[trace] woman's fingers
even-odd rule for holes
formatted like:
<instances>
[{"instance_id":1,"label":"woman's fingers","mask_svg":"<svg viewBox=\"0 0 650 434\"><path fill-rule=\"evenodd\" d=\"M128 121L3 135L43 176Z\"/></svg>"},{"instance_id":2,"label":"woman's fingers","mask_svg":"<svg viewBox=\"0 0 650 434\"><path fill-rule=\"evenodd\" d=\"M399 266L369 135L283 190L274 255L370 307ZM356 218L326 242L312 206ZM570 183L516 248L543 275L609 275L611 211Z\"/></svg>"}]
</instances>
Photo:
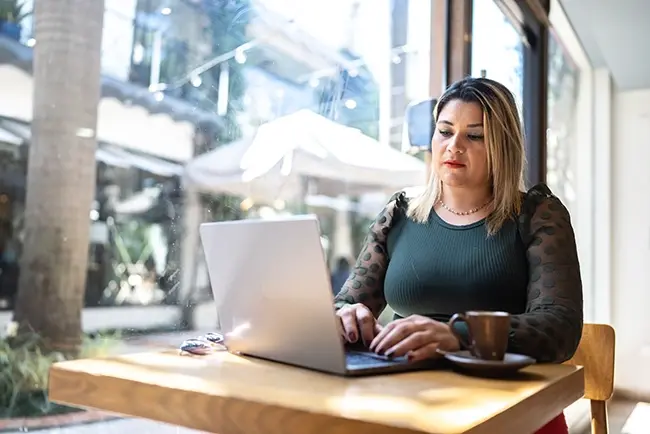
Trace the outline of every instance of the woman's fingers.
<instances>
[{"instance_id":1,"label":"woman's fingers","mask_svg":"<svg viewBox=\"0 0 650 434\"><path fill-rule=\"evenodd\" d=\"M420 330L408 335L406 338L400 340L390 347L385 352L385 356L401 357L406 355L410 352L417 350L432 343L432 334L425 330Z\"/></svg>"},{"instance_id":2,"label":"woman's fingers","mask_svg":"<svg viewBox=\"0 0 650 434\"><path fill-rule=\"evenodd\" d=\"M416 331L415 325L411 322L407 321L397 322L392 327L388 326L374 339L371 345L371 350L379 354L383 354L401 341L405 339L410 335Z\"/></svg>"},{"instance_id":3,"label":"woman's fingers","mask_svg":"<svg viewBox=\"0 0 650 434\"><path fill-rule=\"evenodd\" d=\"M343 309L339 310L339 317L340 317L344 335L346 340L350 343L356 343L359 337L359 331L357 325L357 320L356 315L353 309L346 308L344 312Z\"/></svg>"},{"instance_id":4,"label":"woman's fingers","mask_svg":"<svg viewBox=\"0 0 650 434\"><path fill-rule=\"evenodd\" d=\"M340 336L343 341L347 341L346 333L343 325L341 317L338 314L336 317L336 323L338 332Z\"/></svg>"},{"instance_id":5,"label":"woman's fingers","mask_svg":"<svg viewBox=\"0 0 650 434\"><path fill-rule=\"evenodd\" d=\"M356 310L356 316L358 328L363 342L365 346L368 346L375 336L375 328L376 322L374 316L368 309L360 308Z\"/></svg>"},{"instance_id":6,"label":"woman's fingers","mask_svg":"<svg viewBox=\"0 0 650 434\"><path fill-rule=\"evenodd\" d=\"M382 331L382 326L378 324L371 311L363 305L358 304L343 307L336 312L340 325L340 333L348 343L356 343L360 340L367 346L371 343L377 334Z\"/></svg>"},{"instance_id":7,"label":"woman's fingers","mask_svg":"<svg viewBox=\"0 0 650 434\"><path fill-rule=\"evenodd\" d=\"M409 360L410 361L415 362L424 360L429 359L441 357L441 354L437 352L439 346L437 342L432 342L417 349L410 351L406 354Z\"/></svg>"},{"instance_id":8,"label":"woman's fingers","mask_svg":"<svg viewBox=\"0 0 650 434\"><path fill-rule=\"evenodd\" d=\"M376 348L395 327L395 325L399 320L392 322L388 324L374 337L369 346L369 349L376 352Z\"/></svg>"},{"instance_id":9,"label":"woman's fingers","mask_svg":"<svg viewBox=\"0 0 650 434\"><path fill-rule=\"evenodd\" d=\"M424 353L429 356L436 356L435 351L440 343L439 339L445 336L439 336L440 328L441 324L428 318L415 315L395 321L389 324L378 334L370 345L370 349L379 354L391 355L396 357L403 356L429 345L435 344ZM421 352L417 352L415 357L421 357Z\"/></svg>"}]
</instances>

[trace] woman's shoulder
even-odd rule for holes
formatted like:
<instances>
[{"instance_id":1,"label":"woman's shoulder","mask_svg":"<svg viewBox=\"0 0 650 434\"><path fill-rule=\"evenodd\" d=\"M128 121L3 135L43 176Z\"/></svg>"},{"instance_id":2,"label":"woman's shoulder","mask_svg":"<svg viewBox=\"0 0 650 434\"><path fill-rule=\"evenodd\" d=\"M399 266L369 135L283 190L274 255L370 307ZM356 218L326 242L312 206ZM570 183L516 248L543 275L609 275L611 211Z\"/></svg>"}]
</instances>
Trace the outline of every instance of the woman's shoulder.
<instances>
[{"instance_id":1,"label":"woman's shoulder","mask_svg":"<svg viewBox=\"0 0 650 434\"><path fill-rule=\"evenodd\" d=\"M419 186L415 187L408 187L398 191L393 194L387 202L385 207L385 211L388 210L392 212L396 210L405 212L407 210L410 200L411 200L419 195L424 191L425 187L423 186Z\"/></svg>"},{"instance_id":2,"label":"woman's shoulder","mask_svg":"<svg viewBox=\"0 0 650 434\"><path fill-rule=\"evenodd\" d=\"M383 208L376 217L371 227L371 233L382 235L381 239L386 236L388 232L394 225L403 220L407 213L409 201L421 193L424 187L408 187L393 193L388 200Z\"/></svg>"},{"instance_id":3,"label":"woman's shoulder","mask_svg":"<svg viewBox=\"0 0 650 434\"><path fill-rule=\"evenodd\" d=\"M520 228L523 234L529 234L536 226L553 222L563 224L559 222L567 223L570 227L570 218L568 210L557 196L553 194L550 188L545 183L539 183L523 193L523 199L519 221Z\"/></svg>"},{"instance_id":4,"label":"woman's shoulder","mask_svg":"<svg viewBox=\"0 0 650 434\"><path fill-rule=\"evenodd\" d=\"M538 183L527 190L524 194L525 198L544 198L554 196L547 184L543 183Z\"/></svg>"},{"instance_id":5,"label":"woman's shoulder","mask_svg":"<svg viewBox=\"0 0 650 434\"><path fill-rule=\"evenodd\" d=\"M560 211L566 210L560 199L557 197L545 183L538 183L532 187L527 191L523 193L522 212L523 213L535 214L542 207L549 207L553 210Z\"/></svg>"}]
</instances>

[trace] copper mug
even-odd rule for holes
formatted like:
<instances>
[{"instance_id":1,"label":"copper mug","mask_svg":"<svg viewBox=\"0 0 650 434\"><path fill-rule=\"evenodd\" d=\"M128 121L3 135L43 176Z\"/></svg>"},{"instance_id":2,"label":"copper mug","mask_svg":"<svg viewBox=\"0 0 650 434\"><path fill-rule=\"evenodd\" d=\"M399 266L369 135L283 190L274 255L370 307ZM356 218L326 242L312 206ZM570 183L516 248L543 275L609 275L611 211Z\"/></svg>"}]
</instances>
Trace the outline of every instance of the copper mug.
<instances>
[{"instance_id":1,"label":"copper mug","mask_svg":"<svg viewBox=\"0 0 650 434\"><path fill-rule=\"evenodd\" d=\"M507 350L510 327L510 314L506 312L496 311L469 311L464 313L458 313L452 316L448 324L451 330L460 342L461 346L467 348L474 357L485 360L500 361L504 359ZM469 341L454 329L454 325L461 322L466 323L468 329Z\"/></svg>"}]
</instances>

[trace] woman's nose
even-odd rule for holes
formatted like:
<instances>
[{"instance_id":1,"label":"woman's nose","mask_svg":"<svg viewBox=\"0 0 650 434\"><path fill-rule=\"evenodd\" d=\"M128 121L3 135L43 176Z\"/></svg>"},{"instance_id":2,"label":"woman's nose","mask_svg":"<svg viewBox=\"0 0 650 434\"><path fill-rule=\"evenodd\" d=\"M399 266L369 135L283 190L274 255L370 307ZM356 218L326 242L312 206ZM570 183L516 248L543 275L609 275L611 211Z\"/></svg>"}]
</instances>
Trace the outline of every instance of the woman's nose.
<instances>
[{"instance_id":1,"label":"woman's nose","mask_svg":"<svg viewBox=\"0 0 650 434\"><path fill-rule=\"evenodd\" d=\"M455 135L449 138L448 141L447 146L447 150L451 152L452 153L459 153L464 151L464 146L461 139L458 134L455 134Z\"/></svg>"}]
</instances>

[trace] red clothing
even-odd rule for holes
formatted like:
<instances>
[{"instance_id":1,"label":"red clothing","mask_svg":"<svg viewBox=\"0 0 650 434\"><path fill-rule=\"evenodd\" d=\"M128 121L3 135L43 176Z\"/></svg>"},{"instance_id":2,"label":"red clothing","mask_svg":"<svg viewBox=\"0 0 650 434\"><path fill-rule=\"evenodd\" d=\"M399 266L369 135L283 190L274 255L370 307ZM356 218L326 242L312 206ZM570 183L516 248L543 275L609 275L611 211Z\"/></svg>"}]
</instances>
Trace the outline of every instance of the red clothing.
<instances>
[{"instance_id":1,"label":"red clothing","mask_svg":"<svg viewBox=\"0 0 650 434\"><path fill-rule=\"evenodd\" d=\"M564 414L563 413L551 421L546 425L536 432L535 434L569 434L568 428Z\"/></svg>"}]
</instances>

